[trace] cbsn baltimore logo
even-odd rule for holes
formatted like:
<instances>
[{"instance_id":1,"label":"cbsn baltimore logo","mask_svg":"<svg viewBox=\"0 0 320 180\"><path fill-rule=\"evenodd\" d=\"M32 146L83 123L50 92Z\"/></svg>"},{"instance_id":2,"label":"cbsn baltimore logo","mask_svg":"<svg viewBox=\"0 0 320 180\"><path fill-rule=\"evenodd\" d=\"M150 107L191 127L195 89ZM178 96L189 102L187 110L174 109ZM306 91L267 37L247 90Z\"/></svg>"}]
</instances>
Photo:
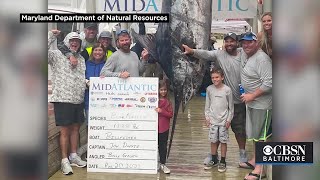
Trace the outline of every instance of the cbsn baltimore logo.
<instances>
[{"instance_id":1,"label":"cbsn baltimore logo","mask_svg":"<svg viewBox=\"0 0 320 180\"><path fill-rule=\"evenodd\" d=\"M259 164L269 164L278 165L285 164L283 165L294 164L312 164L313 162L313 143L311 142L257 142L256 145L256 163Z\"/></svg>"}]
</instances>

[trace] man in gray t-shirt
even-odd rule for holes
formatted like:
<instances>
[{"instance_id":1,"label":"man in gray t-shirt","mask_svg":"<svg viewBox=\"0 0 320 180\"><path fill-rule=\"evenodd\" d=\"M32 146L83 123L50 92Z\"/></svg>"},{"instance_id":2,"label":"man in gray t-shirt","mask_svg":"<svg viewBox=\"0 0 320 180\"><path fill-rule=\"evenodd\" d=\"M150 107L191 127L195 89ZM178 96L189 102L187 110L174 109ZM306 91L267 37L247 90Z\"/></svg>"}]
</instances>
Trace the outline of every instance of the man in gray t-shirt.
<instances>
[{"instance_id":1,"label":"man in gray t-shirt","mask_svg":"<svg viewBox=\"0 0 320 180\"><path fill-rule=\"evenodd\" d=\"M246 124L245 120L246 110L245 104L241 101L240 97L239 84L241 83L240 72L241 62L240 57L245 52L240 48L237 49L237 35L234 33L226 33L224 37L225 50L215 50L211 51L203 50L192 49L185 45L181 45L185 48L185 54L190 54L197 58L207 60L216 61L215 65L216 64L222 68L224 72L224 80L225 84L231 88L233 96L234 104L234 117L231 124L232 129L235 134L236 139L239 146L240 158L240 163L248 161L245 149L246 139L246 132L245 130ZM207 160L204 161L207 163Z\"/></svg>"},{"instance_id":2,"label":"man in gray t-shirt","mask_svg":"<svg viewBox=\"0 0 320 180\"><path fill-rule=\"evenodd\" d=\"M112 54L108 60L105 64L100 73L100 76L115 77L125 78L132 77L139 77L139 73L140 73L144 72L147 61L148 51L145 49L142 51L141 56L142 61L140 61L136 53L130 50L131 40L131 38L127 30L123 30L118 33L117 43L117 47L119 47L119 50Z\"/></svg>"},{"instance_id":3,"label":"man in gray t-shirt","mask_svg":"<svg viewBox=\"0 0 320 180\"><path fill-rule=\"evenodd\" d=\"M241 39L243 50L246 53L241 55L241 84L245 90L245 94L241 95L241 100L246 103L247 107L246 123L247 137L248 140L253 140L253 142L262 141L266 141L268 138L268 131L270 127L272 112L272 65L271 60L267 54L261 50L259 45L257 41L257 36L251 32L247 32ZM263 172L262 165L255 165L255 148L251 160L247 162L255 167L253 171L246 176L245 179L250 179L254 178L265 177L265 173ZM244 162L241 166L245 166Z\"/></svg>"}]
</instances>

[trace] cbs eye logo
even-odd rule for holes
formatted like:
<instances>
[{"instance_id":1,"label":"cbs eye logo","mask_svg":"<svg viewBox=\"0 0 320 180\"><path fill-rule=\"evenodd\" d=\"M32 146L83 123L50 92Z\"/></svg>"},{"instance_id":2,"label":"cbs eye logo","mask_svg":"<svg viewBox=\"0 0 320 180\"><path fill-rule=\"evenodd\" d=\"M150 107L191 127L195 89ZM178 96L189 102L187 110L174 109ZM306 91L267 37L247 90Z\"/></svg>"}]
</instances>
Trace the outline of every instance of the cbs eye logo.
<instances>
[{"instance_id":1,"label":"cbs eye logo","mask_svg":"<svg viewBox=\"0 0 320 180\"><path fill-rule=\"evenodd\" d=\"M265 146L263 149L263 153L268 156L272 154L273 152L273 148L269 145Z\"/></svg>"}]
</instances>

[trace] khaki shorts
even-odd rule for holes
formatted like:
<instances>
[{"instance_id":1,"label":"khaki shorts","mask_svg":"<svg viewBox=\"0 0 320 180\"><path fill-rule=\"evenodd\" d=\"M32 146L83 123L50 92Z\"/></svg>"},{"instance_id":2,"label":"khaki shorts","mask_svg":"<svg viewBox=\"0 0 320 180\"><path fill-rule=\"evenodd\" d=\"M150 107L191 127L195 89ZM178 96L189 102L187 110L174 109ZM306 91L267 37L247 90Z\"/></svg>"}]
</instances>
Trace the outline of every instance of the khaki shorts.
<instances>
[{"instance_id":1,"label":"khaki shorts","mask_svg":"<svg viewBox=\"0 0 320 180\"><path fill-rule=\"evenodd\" d=\"M222 143L227 143L229 141L229 137L228 130L225 126L222 126L212 125L209 130L209 141L213 143L215 143L219 141Z\"/></svg>"}]
</instances>

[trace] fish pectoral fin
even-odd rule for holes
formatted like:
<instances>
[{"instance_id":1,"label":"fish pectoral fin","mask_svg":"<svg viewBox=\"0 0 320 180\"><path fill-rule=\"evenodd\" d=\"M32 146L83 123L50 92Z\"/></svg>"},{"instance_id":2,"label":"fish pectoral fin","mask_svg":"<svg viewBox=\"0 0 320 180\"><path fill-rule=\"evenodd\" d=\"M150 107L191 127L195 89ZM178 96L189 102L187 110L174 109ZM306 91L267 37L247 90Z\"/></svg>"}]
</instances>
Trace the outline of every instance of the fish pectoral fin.
<instances>
[{"instance_id":1,"label":"fish pectoral fin","mask_svg":"<svg viewBox=\"0 0 320 180\"><path fill-rule=\"evenodd\" d=\"M156 48L156 39L154 34L141 35L136 33L137 32L132 31L132 35L133 37L142 47L147 49L149 53L154 59L158 60L158 56Z\"/></svg>"}]
</instances>

